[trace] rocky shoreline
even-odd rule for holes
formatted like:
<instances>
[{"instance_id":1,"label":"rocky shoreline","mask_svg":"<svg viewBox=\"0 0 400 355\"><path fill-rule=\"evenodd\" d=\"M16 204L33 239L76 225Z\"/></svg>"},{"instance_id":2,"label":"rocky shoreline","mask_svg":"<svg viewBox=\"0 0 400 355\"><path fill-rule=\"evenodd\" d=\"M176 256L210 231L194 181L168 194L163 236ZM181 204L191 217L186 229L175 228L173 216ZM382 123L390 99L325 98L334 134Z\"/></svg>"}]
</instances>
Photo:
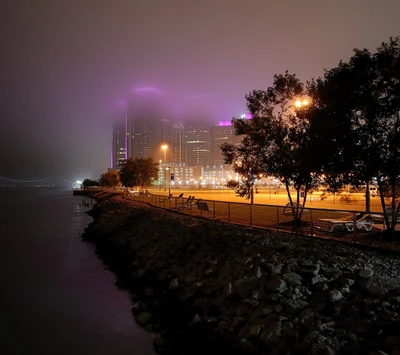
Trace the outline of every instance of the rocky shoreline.
<instances>
[{"instance_id":1,"label":"rocky shoreline","mask_svg":"<svg viewBox=\"0 0 400 355\"><path fill-rule=\"evenodd\" d=\"M117 274L119 286L130 290L135 304L132 310L136 320L143 327L158 334L154 343L158 352L176 354L202 354L207 351L228 351L232 354L385 354L400 355L400 256L363 250L333 242L239 227L218 222L196 218L117 197L100 199L89 213L94 219L83 235L83 239L96 244L96 252L106 265Z\"/></svg>"}]
</instances>

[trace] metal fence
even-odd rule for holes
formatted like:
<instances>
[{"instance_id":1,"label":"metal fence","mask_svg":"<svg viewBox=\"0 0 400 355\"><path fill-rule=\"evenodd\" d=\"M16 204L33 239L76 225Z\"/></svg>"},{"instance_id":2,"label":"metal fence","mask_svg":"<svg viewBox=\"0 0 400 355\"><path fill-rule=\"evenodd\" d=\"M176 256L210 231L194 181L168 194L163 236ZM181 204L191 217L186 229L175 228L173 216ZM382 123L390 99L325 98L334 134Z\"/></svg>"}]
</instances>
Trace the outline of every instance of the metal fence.
<instances>
[{"instance_id":1,"label":"metal fence","mask_svg":"<svg viewBox=\"0 0 400 355\"><path fill-rule=\"evenodd\" d=\"M152 194L140 194L126 197L133 200L145 202L158 207L194 216L240 225L314 237L338 240L349 243L360 244L376 248L395 250L400 250L400 241L389 241L381 240L382 232L385 229L383 215L379 213L373 214L359 220L357 217L366 213L362 211L337 210L318 208L300 208L302 212L301 222L296 224L294 222L292 207L288 206L243 203L202 199L195 199L191 201L187 198Z\"/></svg>"}]
</instances>

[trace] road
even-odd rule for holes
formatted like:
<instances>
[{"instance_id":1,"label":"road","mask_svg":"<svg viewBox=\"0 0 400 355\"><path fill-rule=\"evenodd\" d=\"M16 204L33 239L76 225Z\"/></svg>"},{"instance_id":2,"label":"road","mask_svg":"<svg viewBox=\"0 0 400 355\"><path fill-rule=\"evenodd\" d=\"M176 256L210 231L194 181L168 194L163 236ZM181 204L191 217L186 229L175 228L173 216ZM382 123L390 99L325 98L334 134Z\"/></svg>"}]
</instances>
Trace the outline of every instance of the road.
<instances>
[{"instance_id":1,"label":"road","mask_svg":"<svg viewBox=\"0 0 400 355\"><path fill-rule=\"evenodd\" d=\"M365 211L365 193L351 193L350 201L344 201L338 196L329 195L323 202L320 198L321 192L317 192L307 196L306 207L323 208L339 210L358 211ZM183 192L185 197L192 195L205 200L226 201L246 203L250 203L250 201L236 196L234 191L226 189L222 190L194 189L171 189L172 196L177 196ZM278 193L274 193L274 190L261 190L256 194L254 196L254 204L260 204L277 205L282 206L286 205L288 201L288 197L285 191L281 189L276 191ZM371 197L371 212L381 213L382 209L379 197ZM168 190L151 189L150 192L154 194L168 195Z\"/></svg>"}]
</instances>

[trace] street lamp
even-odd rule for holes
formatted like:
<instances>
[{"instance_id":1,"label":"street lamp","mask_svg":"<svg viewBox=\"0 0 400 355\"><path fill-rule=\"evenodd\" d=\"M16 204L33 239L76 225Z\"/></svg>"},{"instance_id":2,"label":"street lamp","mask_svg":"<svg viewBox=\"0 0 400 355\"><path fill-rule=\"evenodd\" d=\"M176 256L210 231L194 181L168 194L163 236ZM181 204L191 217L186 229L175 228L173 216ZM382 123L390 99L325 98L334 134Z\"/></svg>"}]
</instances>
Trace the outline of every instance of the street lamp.
<instances>
[{"instance_id":1,"label":"street lamp","mask_svg":"<svg viewBox=\"0 0 400 355\"><path fill-rule=\"evenodd\" d=\"M168 187L169 187L168 192L168 196L170 195L171 183L170 179L169 178ZM166 166L165 171L165 176L167 176L167 170L168 172L170 168ZM164 191L166 191L166 185L167 183L165 179L165 186Z\"/></svg>"},{"instance_id":2,"label":"street lamp","mask_svg":"<svg viewBox=\"0 0 400 355\"><path fill-rule=\"evenodd\" d=\"M168 145L164 144L161 147L161 148L164 152L164 162L166 165L164 177L164 191L166 191L167 175L167 153Z\"/></svg>"},{"instance_id":3,"label":"street lamp","mask_svg":"<svg viewBox=\"0 0 400 355\"><path fill-rule=\"evenodd\" d=\"M159 189L161 192L162 179L161 181L162 166L162 161L160 158L159 163Z\"/></svg>"},{"instance_id":4,"label":"street lamp","mask_svg":"<svg viewBox=\"0 0 400 355\"><path fill-rule=\"evenodd\" d=\"M295 105L297 108L301 108L309 105L309 101L306 99L301 99L303 100L298 99L295 101Z\"/></svg>"}]
</instances>

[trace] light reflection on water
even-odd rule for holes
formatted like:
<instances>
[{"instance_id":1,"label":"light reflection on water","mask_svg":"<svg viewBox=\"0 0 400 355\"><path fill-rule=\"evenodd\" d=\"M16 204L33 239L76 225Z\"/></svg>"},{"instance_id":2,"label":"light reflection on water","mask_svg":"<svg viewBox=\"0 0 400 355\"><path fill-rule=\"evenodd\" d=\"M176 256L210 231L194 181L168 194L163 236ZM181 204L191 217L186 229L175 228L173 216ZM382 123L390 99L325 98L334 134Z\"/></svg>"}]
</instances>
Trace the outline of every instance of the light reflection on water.
<instances>
[{"instance_id":1,"label":"light reflection on water","mask_svg":"<svg viewBox=\"0 0 400 355\"><path fill-rule=\"evenodd\" d=\"M82 201L82 197L72 196L72 191L64 191L31 189L23 191L0 191L0 252L1 288L0 325L3 330L0 334L0 349L7 349L6 354L117 354L155 354L152 345L152 336L136 325L130 311L132 305L128 294L117 289L115 285L115 276L103 267L102 263L94 253L94 246L81 241L80 235L91 220L89 216L81 211L89 209L78 206Z\"/></svg>"}]
</instances>

